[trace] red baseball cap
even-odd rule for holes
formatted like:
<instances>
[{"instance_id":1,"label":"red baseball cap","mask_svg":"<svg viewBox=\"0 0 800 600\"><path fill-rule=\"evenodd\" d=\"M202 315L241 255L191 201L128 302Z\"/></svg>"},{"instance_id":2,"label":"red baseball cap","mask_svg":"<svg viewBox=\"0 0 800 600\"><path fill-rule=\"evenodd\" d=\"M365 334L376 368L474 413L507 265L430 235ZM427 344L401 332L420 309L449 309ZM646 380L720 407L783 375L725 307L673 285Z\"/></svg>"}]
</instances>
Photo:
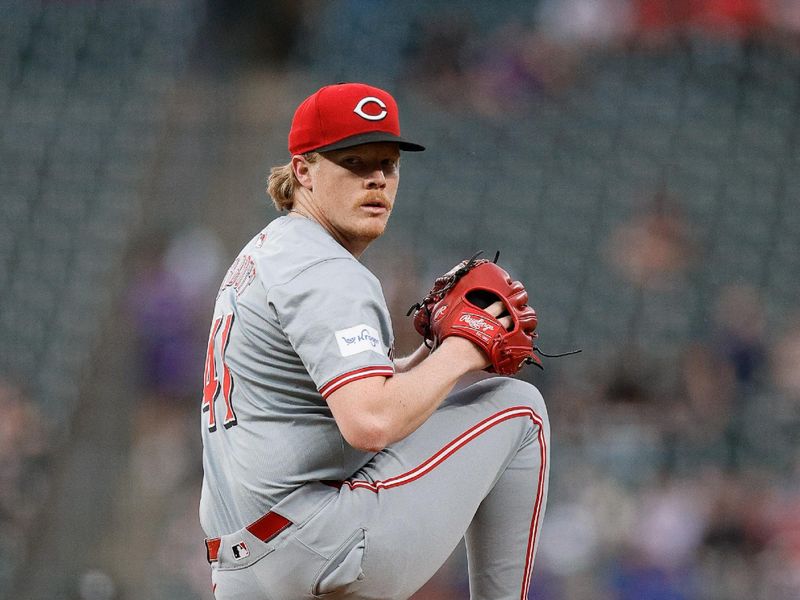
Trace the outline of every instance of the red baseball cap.
<instances>
[{"instance_id":1,"label":"red baseball cap","mask_svg":"<svg viewBox=\"0 0 800 600\"><path fill-rule=\"evenodd\" d=\"M288 138L288 150L293 155L315 151L330 151L372 142L396 142L403 151L424 151L424 147L401 137L397 104L392 96L384 90L361 83L341 83L323 87L302 102L295 112Z\"/></svg>"}]
</instances>

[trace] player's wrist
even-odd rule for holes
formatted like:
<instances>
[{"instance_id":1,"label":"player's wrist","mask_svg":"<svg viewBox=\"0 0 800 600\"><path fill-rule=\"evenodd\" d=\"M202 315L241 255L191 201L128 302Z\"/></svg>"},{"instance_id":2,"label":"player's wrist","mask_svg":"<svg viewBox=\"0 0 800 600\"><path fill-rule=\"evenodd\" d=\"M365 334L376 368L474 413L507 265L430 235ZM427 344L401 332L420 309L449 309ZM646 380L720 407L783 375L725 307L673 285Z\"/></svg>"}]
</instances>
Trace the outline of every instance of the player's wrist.
<instances>
[{"instance_id":1,"label":"player's wrist","mask_svg":"<svg viewBox=\"0 0 800 600\"><path fill-rule=\"evenodd\" d=\"M490 362L484 351L476 344L468 339L455 335L451 335L443 340L436 350L452 356L454 363L461 365L465 368L465 372L483 370L490 364Z\"/></svg>"}]
</instances>

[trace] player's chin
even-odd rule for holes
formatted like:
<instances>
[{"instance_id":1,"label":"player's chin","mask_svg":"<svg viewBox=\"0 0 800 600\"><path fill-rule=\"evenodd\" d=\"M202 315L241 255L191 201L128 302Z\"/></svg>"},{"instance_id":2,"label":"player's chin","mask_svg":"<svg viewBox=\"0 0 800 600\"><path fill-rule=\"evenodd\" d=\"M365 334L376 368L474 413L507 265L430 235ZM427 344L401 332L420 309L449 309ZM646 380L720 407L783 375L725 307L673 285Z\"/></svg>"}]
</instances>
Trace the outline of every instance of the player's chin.
<instances>
[{"instance_id":1,"label":"player's chin","mask_svg":"<svg viewBox=\"0 0 800 600\"><path fill-rule=\"evenodd\" d=\"M359 232L363 238L375 239L383 234L388 223L389 213L387 213L380 215L375 215L361 220L359 224Z\"/></svg>"},{"instance_id":2,"label":"player's chin","mask_svg":"<svg viewBox=\"0 0 800 600\"><path fill-rule=\"evenodd\" d=\"M372 241L380 237L384 233L386 226L385 222L382 224L373 224L372 226L362 229L360 237L365 240Z\"/></svg>"}]
</instances>

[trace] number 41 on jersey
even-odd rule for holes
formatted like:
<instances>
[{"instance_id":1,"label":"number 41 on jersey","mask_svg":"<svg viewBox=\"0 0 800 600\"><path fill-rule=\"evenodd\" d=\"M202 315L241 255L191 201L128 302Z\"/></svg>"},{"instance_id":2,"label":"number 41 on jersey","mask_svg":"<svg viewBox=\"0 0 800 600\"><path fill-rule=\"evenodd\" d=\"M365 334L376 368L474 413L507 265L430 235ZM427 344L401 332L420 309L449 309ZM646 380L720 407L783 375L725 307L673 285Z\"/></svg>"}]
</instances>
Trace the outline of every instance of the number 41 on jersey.
<instances>
[{"instance_id":1,"label":"number 41 on jersey","mask_svg":"<svg viewBox=\"0 0 800 600\"><path fill-rule=\"evenodd\" d=\"M211 433L217 430L217 423L215 409L215 402L221 391L225 404L225 417L222 424L227 429L236 425L237 421L231 400L231 396L233 389L233 381L230 370L225 362L225 354L229 341L231 329L234 319L233 313L216 318L213 322L209 337L204 373L204 381L202 411L209 413L208 429ZM217 371L218 366L215 356L215 342L220 328L222 329L220 338L220 362L222 369L221 378Z\"/></svg>"}]
</instances>

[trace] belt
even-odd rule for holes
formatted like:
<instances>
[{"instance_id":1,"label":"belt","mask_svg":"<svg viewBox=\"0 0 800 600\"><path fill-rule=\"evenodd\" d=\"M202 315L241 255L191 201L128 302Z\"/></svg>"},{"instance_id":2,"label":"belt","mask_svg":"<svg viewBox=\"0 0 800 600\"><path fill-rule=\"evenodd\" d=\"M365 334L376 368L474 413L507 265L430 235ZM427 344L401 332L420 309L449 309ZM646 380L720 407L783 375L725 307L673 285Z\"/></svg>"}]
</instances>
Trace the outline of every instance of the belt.
<instances>
[{"instance_id":1,"label":"belt","mask_svg":"<svg viewBox=\"0 0 800 600\"><path fill-rule=\"evenodd\" d=\"M245 528L248 531L263 542L269 541L286 528L293 524L292 522L277 513L269 512ZM209 538L205 540L207 552L207 559L209 563L217 561L221 542L221 538Z\"/></svg>"}]
</instances>

